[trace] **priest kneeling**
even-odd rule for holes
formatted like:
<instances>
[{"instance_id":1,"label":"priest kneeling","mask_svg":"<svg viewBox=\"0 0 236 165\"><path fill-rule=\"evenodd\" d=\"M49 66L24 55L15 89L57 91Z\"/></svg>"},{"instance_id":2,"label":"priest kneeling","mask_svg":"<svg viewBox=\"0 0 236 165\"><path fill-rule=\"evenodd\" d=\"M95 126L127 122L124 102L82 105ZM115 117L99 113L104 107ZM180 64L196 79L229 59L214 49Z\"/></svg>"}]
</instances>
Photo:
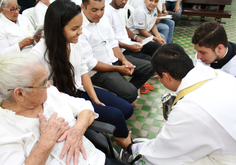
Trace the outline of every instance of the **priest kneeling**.
<instances>
[{"instance_id":1,"label":"priest kneeling","mask_svg":"<svg viewBox=\"0 0 236 165\"><path fill-rule=\"evenodd\" d=\"M172 110L169 114L168 119L162 130L155 139L140 143L132 144L131 141L124 147L135 156L141 153L142 157L138 162L138 164L173 165L180 165L184 164L193 165L236 164L236 100L236 80L233 76L221 71L210 68L199 63L194 66L192 61L181 46L171 43L160 47L155 53L152 59L152 66L157 73L162 84L167 88L176 92L177 96L172 106Z\"/></svg>"}]
</instances>

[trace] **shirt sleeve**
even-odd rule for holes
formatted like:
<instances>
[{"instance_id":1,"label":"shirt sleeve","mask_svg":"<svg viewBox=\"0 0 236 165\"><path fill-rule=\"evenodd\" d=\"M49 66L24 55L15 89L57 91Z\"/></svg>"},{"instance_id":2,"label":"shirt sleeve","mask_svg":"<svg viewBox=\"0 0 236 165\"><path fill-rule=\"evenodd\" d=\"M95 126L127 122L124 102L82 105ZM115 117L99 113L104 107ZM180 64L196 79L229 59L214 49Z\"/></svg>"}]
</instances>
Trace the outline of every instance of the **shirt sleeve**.
<instances>
[{"instance_id":1,"label":"shirt sleeve","mask_svg":"<svg viewBox=\"0 0 236 165\"><path fill-rule=\"evenodd\" d=\"M80 68L80 74L81 76L87 73L88 73L88 68L85 62L84 61L83 54L78 52L77 53L81 54L79 56L81 59L80 58L81 62L80 66L81 70ZM86 51L84 50L83 50L81 45L79 41L78 44L77 42L80 52Z\"/></svg>"},{"instance_id":2,"label":"shirt sleeve","mask_svg":"<svg viewBox=\"0 0 236 165\"><path fill-rule=\"evenodd\" d=\"M146 14L144 12L140 12L139 9L141 8L137 8L131 16L133 17L133 25L135 29L145 29L146 25L145 26L146 21L145 23L146 19Z\"/></svg>"},{"instance_id":3,"label":"shirt sleeve","mask_svg":"<svg viewBox=\"0 0 236 165\"><path fill-rule=\"evenodd\" d=\"M83 59L83 58L82 56L81 63L81 74L80 72L81 76L87 73L88 73L88 68L86 64Z\"/></svg>"},{"instance_id":4,"label":"shirt sleeve","mask_svg":"<svg viewBox=\"0 0 236 165\"><path fill-rule=\"evenodd\" d=\"M1 125L0 130L0 157L0 164L3 165L12 165L10 164L20 165L24 164L27 154L27 149L25 148L23 143L25 142L27 143L30 138L32 136L30 133L24 134L22 134L22 131L17 128L17 129L14 121L15 119L11 120L13 119L15 114L13 111L7 112L7 116L3 114L4 112L1 107L0 110L0 121Z\"/></svg>"},{"instance_id":5,"label":"shirt sleeve","mask_svg":"<svg viewBox=\"0 0 236 165\"><path fill-rule=\"evenodd\" d=\"M106 16L108 21L109 21L110 25L113 25L113 20L111 14L112 14L109 8L110 7L105 7L105 11L104 16Z\"/></svg>"},{"instance_id":6,"label":"shirt sleeve","mask_svg":"<svg viewBox=\"0 0 236 165\"><path fill-rule=\"evenodd\" d=\"M117 38L116 40L116 36L111 24L106 24L108 23L105 24L104 22L109 22L109 19L106 17L104 17L102 21L103 21L104 24L102 25L107 26L109 26L107 28L109 36L109 42L112 48L117 47L119 47L119 44Z\"/></svg>"},{"instance_id":7,"label":"shirt sleeve","mask_svg":"<svg viewBox=\"0 0 236 165\"><path fill-rule=\"evenodd\" d=\"M75 118L78 114L84 110L90 110L94 112L94 109L91 102L86 100L82 98L76 97L71 96L67 94L59 92L57 88L53 86L52 85L49 89L48 87L48 93L49 93L51 97L55 97L58 101L62 101L69 105L70 109L72 112ZM98 116L98 114L96 113L94 113L95 120Z\"/></svg>"},{"instance_id":8,"label":"shirt sleeve","mask_svg":"<svg viewBox=\"0 0 236 165\"><path fill-rule=\"evenodd\" d=\"M10 45L9 40L8 40L6 32L3 26L1 26L0 29L0 56L11 53L15 52L19 52L21 51L18 43L14 44L15 45Z\"/></svg>"},{"instance_id":9,"label":"shirt sleeve","mask_svg":"<svg viewBox=\"0 0 236 165\"><path fill-rule=\"evenodd\" d=\"M70 106L74 116L75 116L75 117L79 115L79 113L83 111L84 110L90 110L94 112L94 108L93 107L90 101L88 101L82 98L74 97L67 95L69 94L61 93L62 96L69 106ZM95 113L94 113L94 117L97 118L97 114Z\"/></svg>"},{"instance_id":10,"label":"shirt sleeve","mask_svg":"<svg viewBox=\"0 0 236 165\"><path fill-rule=\"evenodd\" d=\"M114 32L111 26L110 33L110 37L109 41L111 45L112 48L117 47L119 47L118 42L118 40L117 40Z\"/></svg>"},{"instance_id":11,"label":"shirt sleeve","mask_svg":"<svg viewBox=\"0 0 236 165\"><path fill-rule=\"evenodd\" d=\"M89 35L87 31L85 30L87 29L83 29L83 33L80 35L79 40L80 43L83 49L82 50L83 61L85 62L87 66L89 71L91 70L97 65L98 61L94 58L92 48L88 42L87 37L89 37Z\"/></svg>"},{"instance_id":12,"label":"shirt sleeve","mask_svg":"<svg viewBox=\"0 0 236 165\"><path fill-rule=\"evenodd\" d=\"M0 164L3 165L8 165L12 164L19 165L23 165L25 161L25 155L23 147L22 149L22 144L16 142L11 144L8 144L6 141L5 144L0 144ZM3 138L2 140L4 140Z\"/></svg>"}]
</instances>

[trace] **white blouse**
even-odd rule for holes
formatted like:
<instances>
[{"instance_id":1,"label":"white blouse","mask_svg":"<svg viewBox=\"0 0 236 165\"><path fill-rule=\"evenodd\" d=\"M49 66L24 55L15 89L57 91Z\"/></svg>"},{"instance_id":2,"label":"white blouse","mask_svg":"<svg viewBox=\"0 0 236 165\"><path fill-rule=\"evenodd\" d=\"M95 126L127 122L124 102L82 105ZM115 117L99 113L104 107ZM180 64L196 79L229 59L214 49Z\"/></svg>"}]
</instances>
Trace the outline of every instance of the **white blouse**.
<instances>
[{"instance_id":1,"label":"white blouse","mask_svg":"<svg viewBox=\"0 0 236 165\"><path fill-rule=\"evenodd\" d=\"M30 118L22 116L16 115L13 111L6 109L0 108L0 121L1 125L0 130L0 165L8 165L12 164L19 165L23 165L26 159L37 144L40 138L39 119L37 118ZM79 113L84 110L89 110L93 111L93 107L90 101L85 101L84 99L72 97L66 94L60 93L54 86L50 86L47 90L48 99L43 103L44 115L48 120L53 113L53 112L57 112L59 117L64 117L66 121L68 121L70 126L72 126L76 123L76 119L74 117L78 116ZM87 156L87 160L83 160L82 154L80 154L79 159L79 165L100 164L104 164L105 160L105 156L100 150L96 149L93 145L87 138L83 137L83 142L86 152ZM56 143L47 160L46 165L66 165L65 160L67 155L62 159L59 158L61 152L64 145L65 141L58 143ZM98 114L94 113L96 119L98 116ZM72 160L71 165L72 165L73 161Z\"/></svg>"},{"instance_id":2,"label":"white blouse","mask_svg":"<svg viewBox=\"0 0 236 165\"><path fill-rule=\"evenodd\" d=\"M82 91L85 91L83 86L82 83L81 76L87 73L88 73L88 69L86 65L83 61L82 53L82 49L80 44L79 42L75 44L71 43L70 44L71 51L70 55L70 59L69 60L73 67L74 67L74 71L75 77L76 88ZM41 39L39 43L38 42L30 52L38 56L40 60L44 65L45 66L49 76L50 72L51 74L51 67L49 63L47 61L48 61L48 57L46 61L45 58L44 57L46 50L45 40L43 39ZM51 79L50 81L52 85L53 84L53 80ZM47 53L46 55L48 55Z\"/></svg>"}]
</instances>

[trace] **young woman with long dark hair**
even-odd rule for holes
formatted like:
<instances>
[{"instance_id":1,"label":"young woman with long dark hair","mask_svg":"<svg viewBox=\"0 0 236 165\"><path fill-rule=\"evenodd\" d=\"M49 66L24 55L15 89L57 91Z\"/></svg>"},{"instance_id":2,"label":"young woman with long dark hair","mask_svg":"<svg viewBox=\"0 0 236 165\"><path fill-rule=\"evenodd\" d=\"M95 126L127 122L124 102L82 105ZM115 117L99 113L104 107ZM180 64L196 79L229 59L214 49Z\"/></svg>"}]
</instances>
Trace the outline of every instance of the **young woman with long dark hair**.
<instances>
[{"instance_id":1,"label":"young woman with long dark hair","mask_svg":"<svg viewBox=\"0 0 236 165\"><path fill-rule=\"evenodd\" d=\"M72 96L83 98L92 102L95 110L99 115L97 120L109 123L115 125L116 129L113 135L116 142L122 147L122 143L130 137L130 135L125 120L132 116L133 108L130 103L107 91L98 88L94 88L91 81L86 64L83 61L82 53L83 49L78 41L79 36L82 32L82 15L80 6L68 0L57 0L48 7L45 17L44 28L45 40L43 39L33 48L31 52L37 55L44 64L50 76L50 82L59 89L60 92L66 93Z\"/></svg>"}]
</instances>

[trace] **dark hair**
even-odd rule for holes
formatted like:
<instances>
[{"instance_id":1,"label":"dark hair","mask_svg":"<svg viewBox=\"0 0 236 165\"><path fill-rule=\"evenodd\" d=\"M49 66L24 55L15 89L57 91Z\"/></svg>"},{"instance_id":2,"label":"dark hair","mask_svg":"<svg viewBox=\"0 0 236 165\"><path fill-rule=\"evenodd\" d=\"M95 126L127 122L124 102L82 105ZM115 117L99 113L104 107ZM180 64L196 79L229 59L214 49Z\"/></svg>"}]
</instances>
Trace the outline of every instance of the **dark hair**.
<instances>
[{"instance_id":1,"label":"dark hair","mask_svg":"<svg viewBox=\"0 0 236 165\"><path fill-rule=\"evenodd\" d=\"M75 96L77 90L76 90L74 74L74 69L72 65L69 60L69 56L68 55L69 51L67 47L67 43L66 39L63 34L63 28L67 25L70 20L80 13L81 13L81 9L79 5L77 5L69 0L57 0L51 4L48 8L45 17L44 28L45 40L47 49L45 53L45 59L47 59L46 52L48 52L48 62L51 66L51 72L50 76L52 76L54 84L58 89L60 91L66 93L70 95Z\"/></svg>"},{"instance_id":2,"label":"dark hair","mask_svg":"<svg viewBox=\"0 0 236 165\"><path fill-rule=\"evenodd\" d=\"M152 66L155 72L157 72L162 79L163 75L162 73L165 72L169 73L174 79L178 80L182 80L186 75L194 66L192 61L189 56L185 53L184 49L179 45L174 43L168 43L170 44L166 44L157 49L157 50L154 54L151 61Z\"/></svg>"},{"instance_id":3,"label":"dark hair","mask_svg":"<svg viewBox=\"0 0 236 165\"><path fill-rule=\"evenodd\" d=\"M89 4L90 0L82 0L82 3L85 7L86 9L88 4ZM103 0L95 0L93 1L97 1L101 2Z\"/></svg>"},{"instance_id":4,"label":"dark hair","mask_svg":"<svg viewBox=\"0 0 236 165\"><path fill-rule=\"evenodd\" d=\"M197 44L201 47L202 46L212 49L212 51L215 51L215 49L219 44L223 44L225 47L229 47L226 45L228 44L227 35L225 30L223 26L216 22L206 22L198 27L195 32L192 38L192 42L193 44Z\"/></svg>"}]
</instances>

